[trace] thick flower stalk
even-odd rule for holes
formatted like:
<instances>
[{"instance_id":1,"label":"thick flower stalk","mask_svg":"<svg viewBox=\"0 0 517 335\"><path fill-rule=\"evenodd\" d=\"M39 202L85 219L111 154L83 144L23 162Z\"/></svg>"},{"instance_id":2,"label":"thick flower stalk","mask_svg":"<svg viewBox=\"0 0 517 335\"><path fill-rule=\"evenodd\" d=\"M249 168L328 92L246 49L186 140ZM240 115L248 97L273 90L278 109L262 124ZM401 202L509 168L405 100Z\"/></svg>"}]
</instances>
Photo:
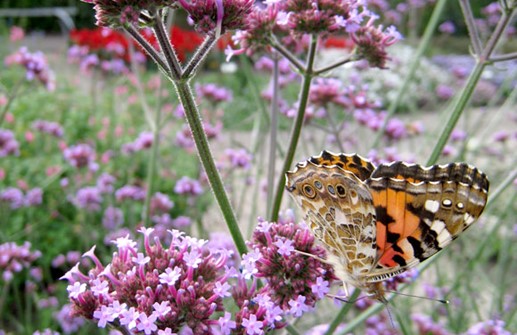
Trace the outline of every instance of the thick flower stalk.
<instances>
[{"instance_id":1,"label":"thick flower stalk","mask_svg":"<svg viewBox=\"0 0 517 335\"><path fill-rule=\"evenodd\" d=\"M94 254L95 247L84 255L92 260L95 265L85 276L79 269L79 263L62 278L69 281L68 291L72 304L72 315L81 316L96 322L101 329L108 325L131 332L146 334L170 334L186 327L190 328L194 334L211 334L210 327L216 323L211 317L216 311L222 311L222 298L226 295L227 275L224 271L226 260L226 253L208 249L205 245L206 241L185 236L177 230L169 231L172 238L169 246L163 246L157 238L151 243L152 229L141 228L140 232L144 235L143 251L137 247L137 243L127 237L119 238L114 241L118 249L110 263L104 266Z\"/></svg>"}]
</instances>

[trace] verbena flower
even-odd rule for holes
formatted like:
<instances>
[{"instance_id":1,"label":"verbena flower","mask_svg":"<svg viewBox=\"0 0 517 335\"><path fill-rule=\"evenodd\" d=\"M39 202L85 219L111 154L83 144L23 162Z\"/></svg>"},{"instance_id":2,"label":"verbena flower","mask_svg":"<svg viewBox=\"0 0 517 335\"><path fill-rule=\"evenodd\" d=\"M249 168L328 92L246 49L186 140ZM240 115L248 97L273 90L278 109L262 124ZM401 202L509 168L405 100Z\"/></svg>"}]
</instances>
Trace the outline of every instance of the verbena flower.
<instances>
[{"instance_id":1,"label":"verbena flower","mask_svg":"<svg viewBox=\"0 0 517 335\"><path fill-rule=\"evenodd\" d=\"M29 52L28 47L22 47L15 53L6 57L5 63L8 67L13 64L17 64L26 68L26 79L30 81L36 79L46 87L48 91L53 91L55 88L55 77L53 71L49 67L46 57L41 51L38 51L33 53Z\"/></svg>"},{"instance_id":2,"label":"verbena flower","mask_svg":"<svg viewBox=\"0 0 517 335\"><path fill-rule=\"evenodd\" d=\"M250 168L251 168L252 155L249 153L244 149L226 149L225 152L226 157L227 157L230 162L232 167L235 168L241 168L246 170Z\"/></svg>"},{"instance_id":3,"label":"verbena flower","mask_svg":"<svg viewBox=\"0 0 517 335\"><path fill-rule=\"evenodd\" d=\"M95 16L97 20L96 25L103 27L119 27L125 24L137 24L141 11L153 8L161 9L160 8L173 6L176 2L176 0L147 0L143 1L135 0L124 0L120 1L106 0L81 0L84 2L93 4L96 14Z\"/></svg>"},{"instance_id":4,"label":"verbena flower","mask_svg":"<svg viewBox=\"0 0 517 335\"><path fill-rule=\"evenodd\" d=\"M327 34L330 32L338 32L338 31L351 33L356 31L359 27L365 15L370 14L362 6L363 1L351 0L313 0L309 1L303 0L287 0L282 3L281 10L286 13L285 24L290 29L300 34Z\"/></svg>"},{"instance_id":5,"label":"verbena flower","mask_svg":"<svg viewBox=\"0 0 517 335\"><path fill-rule=\"evenodd\" d=\"M76 195L72 199L73 204L77 207L89 211L96 212L100 210L103 201L102 194L98 188L91 186L87 186L89 187L84 187L77 190Z\"/></svg>"},{"instance_id":6,"label":"verbena flower","mask_svg":"<svg viewBox=\"0 0 517 335\"><path fill-rule=\"evenodd\" d=\"M28 207L32 206L36 206L41 204L43 200L43 190L40 188L35 188L28 190L25 196L24 201L24 205Z\"/></svg>"},{"instance_id":7,"label":"verbena flower","mask_svg":"<svg viewBox=\"0 0 517 335\"><path fill-rule=\"evenodd\" d=\"M503 320L493 319L494 320L489 320L477 323L469 328L465 334L466 335L510 335L513 333L505 329L505 323Z\"/></svg>"},{"instance_id":8,"label":"verbena flower","mask_svg":"<svg viewBox=\"0 0 517 335\"><path fill-rule=\"evenodd\" d=\"M85 323L85 319L80 317L72 316L71 313L72 311L71 304L66 304L57 312L53 313L53 317L58 323L64 334L70 334L74 333L78 331L83 327Z\"/></svg>"},{"instance_id":9,"label":"verbena flower","mask_svg":"<svg viewBox=\"0 0 517 335\"><path fill-rule=\"evenodd\" d=\"M444 326L437 322L433 320L431 316L419 313L415 313L410 316L416 327L418 334L425 335L449 335L450 333L446 330Z\"/></svg>"},{"instance_id":10,"label":"verbena flower","mask_svg":"<svg viewBox=\"0 0 517 335\"><path fill-rule=\"evenodd\" d=\"M114 190L114 184L116 180L115 177L107 173L102 173L98 178L96 184L96 186L102 194L109 194L113 192Z\"/></svg>"},{"instance_id":11,"label":"verbena flower","mask_svg":"<svg viewBox=\"0 0 517 335\"><path fill-rule=\"evenodd\" d=\"M228 102L233 100L233 95L230 89L213 84L209 83L210 84L196 84L195 87L197 97L201 100L205 100L213 104L216 104L222 102Z\"/></svg>"},{"instance_id":12,"label":"verbena flower","mask_svg":"<svg viewBox=\"0 0 517 335\"><path fill-rule=\"evenodd\" d=\"M158 192L157 192L152 196L150 204L150 210L152 214L162 213L166 213L168 212L173 208L174 204L170 199L168 195Z\"/></svg>"},{"instance_id":13,"label":"verbena flower","mask_svg":"<svg viewBox=\"0 0 517 335\"><path fill-rule=\"evenodd\" d=\"M289 311L293 314L298 314L314 307L315 302L324 297L334 279L333 270L330 265L322 263L315 258L297 253L297 250L322 258L326 255L323 248L314 244L314 237L308 228L294 223L293 217L287 214L276 223L272 223L260 220L249 243L249 247L254 253L256 271L253 276L264 279L267 283L259 292L268 295L273 303L278 306L284 311ZM298 297L304 297L303 302Z\"/></svg>"},{"instance_id":14,"label":"verbena flower","mask_svg":"<svg viewBox=\"0 0 517 335\"><path fill-rule=\"evenodd\" d=\"M26 242L22 245L18 245L13 242L8 242L0 245L0 271L1 277L4 282L10 282L13 278L15 274L20 272L24 269L29 269L36 260L41 257L41 252L37 250L35 251L31 251L31 242Z\"/></svg>"},{"instance_id":15,"label":"verbena flower","mask_svg":"<svg viewBox=\"0 0 517 335\"><path fill-rule=\"evenodd\" d=\"M197 180L192 179L188 177L184 176L177 181L174 190L175 193L180 194L195 196L202 194L203 190L202 186L201 188L201 183Z\"/></svg>"},{"instance_id":16,"label":"verbena flower","mask_svg":"<svg viewBox=\"0 0 517 335\"><path fill-rule=\"evenodd\" d=\"M120 226L124 223L124 215L123 211L119 208L111 206L109 206L105 209L104 214L102 219L102 223L105 228L109 230L112 230Z\"/></svg>"},{"instance_id":17,"label":"verbena flower","mask_svg":"<svg viewBox=\"0 0 517 335\"><path fill-rule=\"evenodd\" d=\"M43 120L37 120L32 123L32 128L39 131L53 136L57 138L59 138L63 137L64 132L63 127L59 124L60 123Z\"/></svg>"},{"instance_id":18,"label":"verbena flower","mask_svg":"<svg viewBox=\"0 0 517 335\"><path fill-rule=\"evenodd\" d=\"M0 127L0 157L5 157L10 155L17 156L19 155L19 144L16 140L12 131L5 129L1 129Z\"/></svg>"},{"instance_id":19,"label":"verbena flower","mask_svg":"<svg viewBox=\"0 0 517 335\"><path fill-rule=\"evenodd\" d=\"M221 35L230 30L243 29L247 23L247 15L251 12L254 0L178 0L178 3L188 12L190 21L195 24L196 30L205 33L213 33L218 29Z\"/></svg>"},{"instance_id":20,"label":"verbena flower","mask_svg":"<svg viewBox=\"0 0 517 335\"><path fill-rule=\"evenodd\" d=\"M146 191L142 187L134 185L125 185L117 190L115 193L115 197L118 203L126 200L130 200L141 201L145 199L145 193Z\"/></svg>"},{"instance_id":21,"label":"verbena flower","mask_svg":"<svg viewBox=\"0 0 517 335\"><path fill-rule=\"evenodd\" d=\"M0 192L0 204L4 203L8 205L11 209L16 209L22 207L24 204L24 198L23 193L20 189L12 187L9 187Z\"/></svg>"},{"instance_id":22,"label":"verbena flower","mask_svg":"<svg viewBox=\"0 0 517 335\"><path fill-rule=\"evenodd\" d=\"M70 164L76 168L82 168L86 167L94 172L98 169L98 165L95 161L96 157L96 153L94 149L90 145L86 144L80 144L66 148L63 152L64 157Z\"/></svg>"},{"instance_id":23,"label":"verbena flower","mask_svg":"<svg viewBox=\"0 0 517 335\"><path fill-rule=\"evenodd\" d=\"M171 243L164 247L158 239L151 243L152 229L141 228L140 232L145 236L142 248L137 248L137 243L127 237L118 239L114 242L118 249L109 264L103 265L94 254L94 248L84 255L93 260L95 267L89 270L87 275L82 274L76 266L62 278L69 281L68 290L72 306L72 315L81 316L94 321L102 328L110 324L116 327L123 327L132 332L140 331L146 334L150 334L158 330L176 332L185 327L190 328L194 334L210 334L210 327L218 323L211 318L214 313L223 310L222 299L225 295L217 288L225 285L228 277L224 270L226 259L224 252L218 255L216 251L206 248L205 241L186 236L178 231L170 231Z\"/></svg>"},{"instance_id":24,"label":"verbena flower","mask_svg":"<svg viewBox=\"0 0 517 335\"><path fill-rule=\"evenodd\" d=\"M386 63L389 59L386 48L394 44L394 43L402 38L393 25L385 29L381 26L377 27L373 25L376 17L372 17L365 26L359 28L351 34L351 36L357 47L357 54L359 57L367 60L371 67L386 68Z\"/></svg>"}]
</instances>

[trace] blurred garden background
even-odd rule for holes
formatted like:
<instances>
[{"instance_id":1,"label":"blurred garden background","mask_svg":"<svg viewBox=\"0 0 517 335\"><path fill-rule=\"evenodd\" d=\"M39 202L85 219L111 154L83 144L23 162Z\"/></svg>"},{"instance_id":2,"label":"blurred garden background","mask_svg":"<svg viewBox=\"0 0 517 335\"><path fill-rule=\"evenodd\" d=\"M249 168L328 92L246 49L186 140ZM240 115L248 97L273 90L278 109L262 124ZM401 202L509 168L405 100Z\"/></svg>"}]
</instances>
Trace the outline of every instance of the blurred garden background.
<instances>
[{"instance_id":1,"label":"blurred garden background","mask_svg":"<svg viewBox=\"0 0 517 335\"><path fill-rule=\"evenodd\" d=\"M84 274L95 265L91 257L81 257L95 245L95 253L102 262L109 262L116 248L114 240L128 236L142 244L141 227L154 228L152 237L171 244L171 229L206 241L211 248L225 248L239 270L239 251L226 224L197 153L195 142L174 88L144 50L125 31L96 26L93 4L78 1L26 0L0 2L0 260L0 334L121 334L73 313L66 281L60 279L79 262ZM378 16L376 24L395 27L402 38L388 48L385 66L374 66L362 59L313 77L303 118L303 126L291 166L324 150L359 154L377 164L398 160L425 165L464 161L484 171L491 182L488 207L479 220L422 272L415 271L403 292L436 299L450 299L450 304L399 296L390 303L392 319L384 307L365 315L364 311L373 304L364 299L354 304L324 298L301 317L295 311L282 316L282 324L261 333L288 334L517 334L517 286L514 279L517 272L517 30L515 1L365 0L365 4ZM251 239L259 219L300 223L303 215L285 194L281 203L276 201L285 170L283 165L298 113L302 75L289 59L269 49L232 55L228 50L238 49L233 30L219 38L191 82L204 130L245 241ZM206 37L190 23L188 12L180 8L172 10L165 23L180 62L185 65ZM353 51L358 42L347 34L335 34L320 38L315 62L321 69ZM495 41L494 51L480 69L479 51L492 40L504 17L502 8L510 8L508 21ZM62 8L73 22L55 15L31 16L23 9ZM480 45L473 45L464 7L470 9ZM149 27L139 31L152 46L158 42ZM348 314L329 331L329 324L346 308ZM196 333L190 324L174 329L180 334ZM166 334L137 327L129 333ZM214 324L213 334L231 334L224 327ZM233 328L232 334L260 334L243 328ZM465 102L456 120L450 120L460 101ZM239 309L225 304L225 310L234 312ZM308 42L295 52L306 51ZM218 321L222 311L210 317Z\"/></svg>"}]
</instances>

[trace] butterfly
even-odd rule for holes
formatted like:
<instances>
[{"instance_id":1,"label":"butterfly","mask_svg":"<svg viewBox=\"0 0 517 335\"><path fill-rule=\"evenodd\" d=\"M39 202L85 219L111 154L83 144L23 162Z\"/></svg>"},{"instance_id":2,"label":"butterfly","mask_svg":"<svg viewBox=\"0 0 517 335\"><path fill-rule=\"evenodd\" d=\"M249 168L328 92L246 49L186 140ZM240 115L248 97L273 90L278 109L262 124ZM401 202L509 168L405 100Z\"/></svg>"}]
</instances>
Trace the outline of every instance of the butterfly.
<instances>
[{"instance_id":1,"label":"butterfly","mask_svg":"<svg viewBox=\"0 0 517 335\"><path fill-rule=\"evenodd\" d=\"M480 216L487 202L489 183L486 175L475 167L464 163L454 163L425 167L400 161L375 166L369 161L356 154L340 154L324 151L319 155L297 164L294 170L286 172L286 189L303 211L309 228L327 251L326 262L332 265L338 278L342 280L348 296L347 283L360 289L381 302L387 303L383 281L404 272L440 251L454 240Z\"/></svg>"}]
</instances>

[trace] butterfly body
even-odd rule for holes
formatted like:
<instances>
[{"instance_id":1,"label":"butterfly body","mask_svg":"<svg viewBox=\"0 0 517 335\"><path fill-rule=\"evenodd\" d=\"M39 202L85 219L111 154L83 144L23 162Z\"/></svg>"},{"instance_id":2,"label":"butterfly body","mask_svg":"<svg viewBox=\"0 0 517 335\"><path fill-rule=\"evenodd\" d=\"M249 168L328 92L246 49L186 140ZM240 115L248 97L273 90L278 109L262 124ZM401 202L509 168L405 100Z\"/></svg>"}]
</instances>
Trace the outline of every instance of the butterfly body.
<instances>
[{"instance_id":1,"label":"butterfly body","mask_svg":"<svg viewBox=\"0 0 517 335\"><path fill-rule=\"evenodd\" d=\"M304 212L308 226L327 251L327 262L333 265L337 277L345 283L366 291L378 300L385 302L383 281L399 274L413 267L442 249L473 223L481 213L487 201L488 183L486 176L476 168L464 163L453 163L446 165L437 165L427 168L418 165L396 162L375 167L372 163L357 155L334 154L324 150L320 155L298 163L294 171L287 172L286 188Z\"/></svg>"}]
</instances>

